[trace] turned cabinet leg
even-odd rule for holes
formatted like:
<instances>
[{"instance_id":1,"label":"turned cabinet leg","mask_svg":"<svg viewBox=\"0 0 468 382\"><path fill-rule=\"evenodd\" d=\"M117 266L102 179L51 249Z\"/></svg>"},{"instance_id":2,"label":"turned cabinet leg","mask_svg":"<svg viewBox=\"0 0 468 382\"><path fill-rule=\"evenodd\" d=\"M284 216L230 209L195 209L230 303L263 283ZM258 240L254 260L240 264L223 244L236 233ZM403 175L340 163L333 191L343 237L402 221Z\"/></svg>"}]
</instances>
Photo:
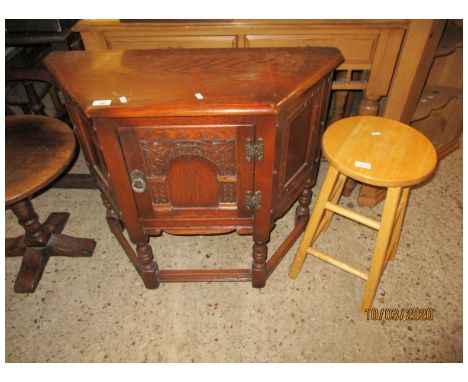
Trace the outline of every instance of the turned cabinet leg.
<instances>
[{"instance_id":1,"label":"turned cabinet leg","mask_svg":"<svg viewBox=\"0 0 468 382\"><path fill-rule=\"evenodd\" d=\"M266 284L267 276L266 262L267 258L268 248L267 244L263 242L254 242L252 250L253 250L252 255L253 259L252 268L252 286L255 288L263 288Z\"/></svg>"},{"instance_id":2,"label":"turned cabinet leg","mask_svg":"<svg viewBox=\"0 0 468 382\"><path fill-rule=\"evenodd\" d=\"M307 182L305 187L298 200L299 205L297 206L295 214L295 225L297 225L300 220L308 220L310 215L310 211L309 207L311 202L312 196L312 189L311 191L312 183L312 179L309 179Z\"/></svg>"},{"instance_id":3,"label":"turned cabinet leg","mask_svg":"<svg viewBox=\"0 0 468 382\"><path fill-rule=\"evenodd\" d=\"M140 275L143 281L146 288L151 289L156 289L159 287L158 268L157 264L154 260L154 257L151 246L147 243L137 244L136 251L138 256L139 266Z\"/></svg>"},{"instance_id":4,"label":"turned cabinet leg","mask_svg":"<svg viewBox=\"0 0 468 382\"><path fill-rule=\"evenodd\" d=\"M105 205L106 211L106 219L109 226L112 232L115 228L117 228L121 231L123 231L124 227L122 222L117 214L114 209L112 205L105 196L101 193L101 197L104 207Z\"/></svg>"},{"instance_id":5,"label":"turned cabinet leg","mask_svg":"<svg viewBox=\"0 0 468 382\"><path fill-rule=\"evenodd\" d=\"M101 193L101 198L106 210L106 218L110 229L121 245L129 258L133 266L136 268L140 275L146 288L151 289L157 289L159 286L158 264L154 261L154 256L148 238L145 238L145 243L139 243L133 239L136 244L136 254L132 247L123 234L124 226L122 221L105 195Z\"/></svg>"}]
</instances>

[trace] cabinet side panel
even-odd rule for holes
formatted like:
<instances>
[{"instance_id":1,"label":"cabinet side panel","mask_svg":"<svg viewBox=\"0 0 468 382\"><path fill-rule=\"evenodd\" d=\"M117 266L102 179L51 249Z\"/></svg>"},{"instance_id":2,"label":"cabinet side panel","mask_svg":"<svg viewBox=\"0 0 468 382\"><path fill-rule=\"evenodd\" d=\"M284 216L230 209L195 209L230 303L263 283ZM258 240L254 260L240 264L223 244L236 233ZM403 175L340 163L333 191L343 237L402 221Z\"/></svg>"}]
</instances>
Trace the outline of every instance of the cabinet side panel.
<instances>
[{"instance_id":1,"label":"cabinet side panel","mask_svg":"<svg viewBox=\"0 0 468 382\"><path fill-rule=\"evenodd\" d=\"M307 155L310 150L309 146L311 143L306 138L311 136L308 132L310 125L316 122L311 118L317 114L317 104L315 104L311 107L305 107L298 112L290 121L289 126L287 148L288 155L287 156L285 166L285 179L287 183L292 177L307 163Z\"/></svg>"},{"instance_id":2,"label":"cabinet side panel","mask_svg":"<svg viewBox=\"0 0 468 382\"><path fill-rule=\"evenodd\" d=\"M275 168L278 173L276 184L276 201L274 205L274 217L282 216L298 198L308 181L314 185L320 160L321 137L326 117L327 102L331 81L331 76L327 76L297 99L295 103L289 106L281 112L278 118L278 155Z\"/></svg>"}]
</instances>

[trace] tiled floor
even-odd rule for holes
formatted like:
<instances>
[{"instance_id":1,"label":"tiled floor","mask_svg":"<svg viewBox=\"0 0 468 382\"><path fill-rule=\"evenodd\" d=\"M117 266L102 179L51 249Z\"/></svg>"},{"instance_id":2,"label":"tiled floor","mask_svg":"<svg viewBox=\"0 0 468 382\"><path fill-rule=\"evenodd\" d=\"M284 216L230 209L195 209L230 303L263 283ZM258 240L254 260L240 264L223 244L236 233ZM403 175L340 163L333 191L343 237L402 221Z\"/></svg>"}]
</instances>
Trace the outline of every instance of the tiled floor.
<instances>
[{"instance_id":1,"label":"tiled floor","mask_svg":"<svg viewBox=\"0 0 468 382\"><path fill-rule=\"evenodd\" d=\"M206 283L162 284L158 290L147 290L108 229L98 191L50 189L33 200L42 221L52 211L70 211L71 217L64 233L95 238L98 244L92 258L51 258L39 287L34 294L14 294L13 285L21 258L6 258L6 362L116 362L120 361L149 362L392 362L462 362L462 150L457 150L442 161L432 181L412 192L397 258L390 263L383 277L374 306L378 310L388 308L432 308L433 320L369 320L359 310L363 281L311 257L307 259L301 273L295 282L286 276L297 245L292 249L268 281L266 288L260 290L252 289L248 283ZM161 268L200 266L214 267L249 266L251 238L234 234L225 235L180 237L167 235L150 240ZM335 218L329 230L316 244L320 248L365 268L369 264L375 232L342 218ZM293 226L293 211L279 221L272 234L271 253ZM20 234L21 230L11 212L6 211L6 233L8 237ZM380 206L374 209L359 209L369 216L378 217ZM325 163L321 168L319 183L314 189L314 198L326 168ZM354 205L353 197L341 199L343 205Z\"/></svg>"}]
</instances>

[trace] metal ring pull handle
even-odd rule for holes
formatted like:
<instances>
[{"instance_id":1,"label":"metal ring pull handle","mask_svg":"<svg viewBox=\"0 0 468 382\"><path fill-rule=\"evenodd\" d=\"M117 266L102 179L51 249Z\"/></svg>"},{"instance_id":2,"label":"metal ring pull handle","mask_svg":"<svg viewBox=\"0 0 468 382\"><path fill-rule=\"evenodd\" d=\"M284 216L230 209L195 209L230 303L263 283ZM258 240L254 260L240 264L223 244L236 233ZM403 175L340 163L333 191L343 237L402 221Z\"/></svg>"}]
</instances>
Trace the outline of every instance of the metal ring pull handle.
<instances>
[{"instance_id":1,"label":"metal ring pull handle","mask_svg":"<svg viewBox=\"0 0 468 382\"><path fill-rule=\"evenodd\" d=\"M133 191L137 193L142 193L145 191L146 187L146 182L144 173L140 170L136 169L132 171L131 170L130 177Z\"/></svg>"}]
</instances>

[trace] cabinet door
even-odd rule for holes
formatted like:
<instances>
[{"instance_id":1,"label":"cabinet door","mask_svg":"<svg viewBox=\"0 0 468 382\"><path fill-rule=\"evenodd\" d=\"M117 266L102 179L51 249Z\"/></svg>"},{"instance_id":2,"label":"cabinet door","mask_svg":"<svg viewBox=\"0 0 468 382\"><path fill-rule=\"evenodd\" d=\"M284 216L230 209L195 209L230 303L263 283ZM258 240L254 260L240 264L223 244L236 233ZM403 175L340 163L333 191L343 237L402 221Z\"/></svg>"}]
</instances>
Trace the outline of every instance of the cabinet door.
<instances>
[{"instance_id":1,"label":"cabinet door","mask_svg":"<svg viewBox=\"0 0 468 382\"><path fill-rule=\"evenodd\" d=\"M218 220L216 224L225 224L218 219L250 218L253 212L245 206L244 197L246 192L252 189L253 181L253 163L245 158L245 144L253 139L254 129L252 125L188 125L118 127L119 136L130 178L141 219L166 219L173 226L177 226L177 221L192 219Z\"/></svg>"}]
</instances>

